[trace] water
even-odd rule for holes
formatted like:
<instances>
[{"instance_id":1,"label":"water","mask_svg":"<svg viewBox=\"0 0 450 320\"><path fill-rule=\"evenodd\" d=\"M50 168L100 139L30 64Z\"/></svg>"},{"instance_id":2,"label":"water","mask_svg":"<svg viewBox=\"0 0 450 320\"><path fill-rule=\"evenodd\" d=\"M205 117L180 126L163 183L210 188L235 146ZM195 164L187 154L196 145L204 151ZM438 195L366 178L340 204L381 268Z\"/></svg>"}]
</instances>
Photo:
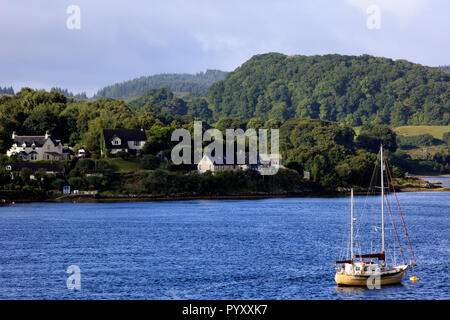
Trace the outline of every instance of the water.
<instances>
[{"instance_id":1,"label":"water","mask_svg":"<svg viewBox=\"0 0 450 320\"><path fill-rule=\"evenodd\" d=\"M385 287L379 290L336 288L334 281L334 262L342 248L349 205L348 198L297 198L250 200L205 200L170 202L107 203L100 204L42 203L20 204L0 208L0 299L450 299L448 263L449 259L450 193L440 192L418 193L403 193L399 195L404 211L409 233L413 241L419 264L415 274L422 279L413 285L409 280L410 272L400 286ZM66 286L66 268L71 265L78 265L81 270L81 290L68 290ZM379 198L358 196L355 200L357 214L364 205L370 209L379 207ZM378 222L379 217L368 213L359 220ZM377 234L375 226L368 234Z\"/></svg>"}]
</instances>

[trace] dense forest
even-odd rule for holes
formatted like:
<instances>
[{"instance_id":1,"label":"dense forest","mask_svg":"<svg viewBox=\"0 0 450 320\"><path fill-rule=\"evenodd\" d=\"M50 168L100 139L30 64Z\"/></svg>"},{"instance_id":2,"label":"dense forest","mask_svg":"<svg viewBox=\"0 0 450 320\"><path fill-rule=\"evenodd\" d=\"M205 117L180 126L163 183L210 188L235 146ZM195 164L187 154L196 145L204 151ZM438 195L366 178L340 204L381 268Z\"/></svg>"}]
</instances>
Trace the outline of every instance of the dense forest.
<instances>
[{"instance_id":1,"label":"dense forest","mask_svg":"<svg viewBox=\"0 0 450 320\"><path fill-rule=\"evenodd\" d=\"M13 95L14 93L14 89L11 87L0 87L0 94L8 94Z\"/></svg>"},{"instance_id":2,"label":"dense forest","mask_svg":"<svg viewBox=\"0 0 450 320\"><path fill-rule=\"evenodd\" d=\"M403 60L394 60L366 55L358 56L331 55L317 56L289 56L277 53L269 53L255 56L227 76L225 80L214 83L209 90L209 100L216 120L229 116L244 119L255 117L285 121L290 118L316 118L347 123L352 126L358 126L372 122L395 126L423 124L446 125L450 123L450 75L436 68L426 67Z\"/></svg>"},{"instance_id":3,"label":"dense forest","mask_svg":"<svg viewBox=\"0 0 450 320\"><path fill-rule=\"evenodd\" d=\"M147 111L157 114L185 115L189 115L193 117L197 117L210 123L212 122L213 117L212 110L210 110L207 99L203 97L187 97L183 99L175 97L173 93L170 89L163 88L161 89L152 89L148 91L140 97L129 102L130 107L134 110Z\"/></svg>"},{"instance_id":4,"label":"dense forest","mask_svg":"<svg viewBox=\"0 0 450 320\"><path fill-rule=\"evenodd\" d=\"M137 78L127 81L111 85L101 89L94 95L94 98L99 98L103 97L112 98L122 98L120 99L134 98L140 96L151 89L167 88L174 92L178 92L199 93L206 96L212 83L225 79L227 72L216 70L207 70L206 72L202 72L195 74L161 74Z\"/></svg>"},{"instance_id":5,"label":"dense forest","mask_svg":"<svg viewBox=\"0 0 450 320\"><path fill-rule=\"evenodd\" d=\"M61 93L68 98L73 98L77 100L87 100L88 98L85 92L77 93L79 94L74 94L67 89L63 89L59 87L52 87L50 91L58 92Z\"/></svg>"}]
</instances>

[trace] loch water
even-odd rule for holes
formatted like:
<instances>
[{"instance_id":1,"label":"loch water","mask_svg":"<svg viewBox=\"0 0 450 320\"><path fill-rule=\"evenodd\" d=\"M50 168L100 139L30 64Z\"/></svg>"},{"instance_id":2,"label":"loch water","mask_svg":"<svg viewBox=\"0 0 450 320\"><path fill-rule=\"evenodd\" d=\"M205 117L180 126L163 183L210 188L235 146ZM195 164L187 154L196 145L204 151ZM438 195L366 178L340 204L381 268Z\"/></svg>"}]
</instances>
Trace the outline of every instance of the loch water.
<instances>
[{"instance_id":1,"label":"loch water","mask_svg":"<svg viewBox=\"0 0 450 320\"><path fill-rule=\"evenodd\" d=\"M410 282L411 269L400 285L371 290L367 288L337 288L334 282L334 260L345 254L349 215L349 199L345 197L303 198L279 198L255 200L206 200L147 202L94 203L24 203L0 207L0 299L450 299L450 282L448 268L450 257L450 192L417 192L398 194L418 265L414 271L421 280L415 283ZM375 251L379 245L379 197L355 196L355 212L362 225L357 229L359 237L372 239L359 245ZM80 268L80 290L68 290L67 279L73 275L66 271L72 264ZM402 238L405 255L410 259L408 242ZM393 229L387 226L387 233L391 234ZM397 221L397 228L401 231L402 225Z\"/></svg>"}]
</instances>

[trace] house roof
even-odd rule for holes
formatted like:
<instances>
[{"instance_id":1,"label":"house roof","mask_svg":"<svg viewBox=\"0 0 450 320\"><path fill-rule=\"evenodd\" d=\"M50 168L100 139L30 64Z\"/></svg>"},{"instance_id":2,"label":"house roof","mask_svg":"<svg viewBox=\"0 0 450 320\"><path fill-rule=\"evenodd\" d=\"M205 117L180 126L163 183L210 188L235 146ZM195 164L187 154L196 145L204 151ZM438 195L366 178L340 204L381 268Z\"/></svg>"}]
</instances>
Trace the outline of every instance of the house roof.
<instances>
[{"instance_id":1,"label":"house roof","mask_svg":"<svg viewBox=\"0 0 450 320\"><path fill-rule=\"evenodd\" d=\"M128 148L128 141L146 141L147 139L146 135L144 130L138 129L103 129L103 135L106 148L111 149L124 148ZM111 141L116 137L120 138L122 144L118 145L111 145Z\"/></svg>"},{"instance_id":2,"label":"house roof","mask_svg":"<svg viewBox=\"0 0 450 320\"><path fill-rule=\"evenodd\" d=\"M33 143L34 143L36 147L42 147L44 144L46 140L45 136L15 136L14 141L18 146L22 146L24 142L25 143L27 147L31 147ZM54 139L51 137L47 138L49 139L53 142L55 146L59 145L61 141L59 140Z\"/></svg>"},{"instance_id":3,"label":"house roof","mask_svg":"<svg viewBox=\"0 0 450 320\"><path fill-rule=\"evenodd\" d=\"M222 158L222 163L218 163L219 158L215 156L215 151L214 149L211 155L212 156L206 155L215 165L218 164L241 165L239 164L255 165L263 163L261 158L258 152L256 158L257 163L250 163L250 159L249 152L245 152L244 159L244 163L238 163L238 158L240 161L240 155L242 155L238 152L235 153L233 159L229 162L227 161L226 152L224 152L224 154Z\"/></svg>"},{"instance_id":4,"label":"house roof","mask_svg":"<svg viewBox=\"0 0 450 320\"><path fill-rule=\"evenodd\" d=\"M39 171L37 170L43 169L47 172L63 172L64 170L64 165L60 164L46 163L22 162L19 162L21 163L9 163L5 164L5 169L9 166L11 167L11 171L20 171L24 168L28 168L34 172Z\"/></svg>"}]
</instances>

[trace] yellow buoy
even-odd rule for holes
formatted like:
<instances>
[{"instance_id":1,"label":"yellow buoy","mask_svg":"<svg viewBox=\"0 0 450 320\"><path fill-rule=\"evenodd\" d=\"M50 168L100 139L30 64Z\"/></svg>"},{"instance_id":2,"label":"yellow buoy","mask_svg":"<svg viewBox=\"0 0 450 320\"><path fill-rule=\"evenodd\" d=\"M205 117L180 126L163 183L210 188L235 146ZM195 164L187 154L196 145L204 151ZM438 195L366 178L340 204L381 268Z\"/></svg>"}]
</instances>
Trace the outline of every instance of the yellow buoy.
<instances>
[{"instance_id":1,"label":"yellow buoy","mask_svg":"<svg viewBox=\"0 0 450 320\"><path fill-rule=\"evenodd\" d=\"M413 275L414 276L410 277L410 281L414 282L419 280L421 280Z\"/></svg>"}]
</instances>

